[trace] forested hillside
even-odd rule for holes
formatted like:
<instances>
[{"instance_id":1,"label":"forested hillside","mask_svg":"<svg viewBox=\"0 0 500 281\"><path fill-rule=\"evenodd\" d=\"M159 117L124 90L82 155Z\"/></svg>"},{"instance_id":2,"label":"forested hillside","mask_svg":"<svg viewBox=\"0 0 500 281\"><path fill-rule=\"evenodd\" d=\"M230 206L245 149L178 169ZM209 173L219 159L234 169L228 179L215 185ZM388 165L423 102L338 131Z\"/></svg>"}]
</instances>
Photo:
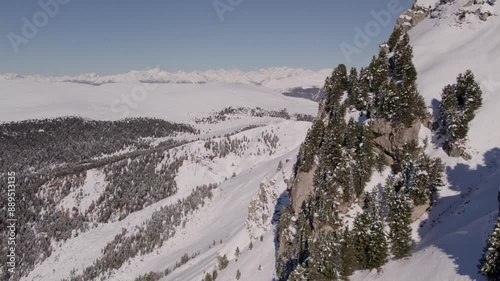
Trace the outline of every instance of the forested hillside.
<instances>
[{"instance_id":1,"label":"forested hillside","mask_svg":"<svg viewBox=\"0 0 500 281\"><path fill-rule=\"evenodd\" d=\"M349 280L355 271L366 270L380 272L388 261L405 259L414 253L417 223L431 211L441 198L440 191L448 182L444 163L441 157L431 156L433 149L442 149L451 157L459 157L466 161L472 158L467 149L469 127L483 103L481 84L470 69L457 69L456 83L447 85L443 82L440 99L435 99L432 113L419 91L417 69L414 64L414 53L407 26L397 25L387 42L381 45L381 51L367 67L359 69L339 65L325 81L324 91L327 98L322 102L318 118L310 129L298 155L293 182L288 191L291 201L290 205L282 211L278 226L277 241L278 247L277 274L281 280ZM405 14L412 15L418 14L431 15L451 4L441 3L433 9L415 7ZM482 261L482 270L492 272L491 264ZM489 259L493 258L490 245Z\"/></svg>"}]
</instances>

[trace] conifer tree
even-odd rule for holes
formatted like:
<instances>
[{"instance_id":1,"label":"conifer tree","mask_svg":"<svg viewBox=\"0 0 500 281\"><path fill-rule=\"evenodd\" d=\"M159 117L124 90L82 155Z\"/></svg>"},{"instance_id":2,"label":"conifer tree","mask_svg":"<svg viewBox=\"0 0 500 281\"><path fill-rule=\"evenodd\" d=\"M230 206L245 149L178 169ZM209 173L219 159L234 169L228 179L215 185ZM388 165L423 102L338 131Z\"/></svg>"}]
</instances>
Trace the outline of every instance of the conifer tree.
<instances>
[{"instance_id":1,"label":"conifer tree","mask_svg":"<svg viewBox=\"0 0 500 281\"><path fill-rule=\"evenodd\" d=\"M359 269L364 269L368 268L368 251L370 243L370 227L372 223L371 216L364 212L357 215L354 221L353 231L352 237L353 237L355 252L356 263Z\"/></svg>"},{"instance_id":2,"label":"conifer tree","mask_svg":"<svg viewBox=\"0 0 500 281\"><path fill-rule=\"evenodd\" d=\"M471 70L466 70L466 72L458 75L457 80L456 92L457 96L459 105L462 109L466 117L467 123L473 120L475 115L475 111L482 106L482 92L478 84L475 80L474 75Z\"/></svg>"},{"instance_id":3,"label":"conifer tree","mask_svg":"<svg viewBox=\"0 0 500 281\"><path fill-rule=\"evenodd\" d=\"M353 162L353 158L351 154L345 150L341 150L342 156L341 160L338 164L334 174L333 180L338 184L342 191L342 202L347 203L352 202L355 196L355 192L353 182L354 180L353 175L354 171Z\"/></svg>"},{"instance_id":4,"label":"conifer tree","mask_svg":"<svg viewBox=\"0 0 500 281\"><path fill-rule=\"evenodd\" d=\"M340 275L341 279L347 281L349 280L349 276L352 275L357 268L356 254L356 250L353 237L351 232L347 226L343 232L341 237L340 248L340 265L341 263Z\"/></svg>"},{"instance_id":5,"label":"conifer tree","mask_svg":"<svg viewBox=\"0 0 500 281\"><path fill-rule=\"evenodd\" d=\"M464 119L462 114L459 111L459 105L455 90L453 86L448 85L443 88L441 99L441 121L443 125L447 130L448 135L446 140L454 142L457 139L463 139L466 135L468 130L468 126L464 126L468 123Z\"/></svg>"},{"instance_id":6,"label":"conifer tree","mask_svg":"<svg viewBox=\"0 0 500 281\"><path fill-rule=\"evenodd\" d=\"M359 75L359 79L355 85L353 91L354 100L352 102L357 110L361 111L369 109L370 101L369 95L370 91L370 84L371 74L367 68L361 68Z\"/></svg>"},{"instance_id":7,"label":"conifer tree","mask_svg":"<svg viewBox=\"0 0 500 281\"><path fill-rule=\"evenodd\" d=\"M344 141L345 127L346 127L344 119L340 118L336 120L330 120L325 130L323 141L322 145L320 150L322 163L325 167L327 171L333 172L336 168L342 158L342 152Z\"/></svg>"},{"instance_id":8,"label":"conifer tree","mask_svg":"<svg viewBox=\"0 0 500 281\"><path fill-rule=\"evenodd\" d=\"M391 52L393 51L397 44L400 39L402 32L401 28L397 28L397 26L393 31L387 43Z\"/></svg>"},{"instance_id":9,"label":"conifer tree","mask_svg":"<svg viewBox=\"0 0 500 281\"><path fill-rule=\"evenodd\" d=\"M314 249L311 253L309 262L310 274L310 279L319 281L323 280L325 281L329 280L333 281L339 279L339 275L340 261L338 251L339 245L335 233L325 233L319 240L315 245Z\"/></svg>"},{"instance_id":10,"label":"conifer tree","mask_svg":"<svg viewBox=\"0 0 500 281\"><path fill-rule=\"evenodd\" d=\"M385 194L388 210L388 215L387 220L390 228L390 232L389 236L391 244L391 253L398 259L406 257L411 254L412 246L411 216L413 209L412 201L402 192L395 193L393 184L389 181L385 188Z\"/></svg>"},{"instance_id":11,"label":"conifer tree","mask_svg":"<svg viewBox=\"0 0 500 281\"><path fill-rule=\"evenodd\" d=\"M480 260L478 267L480 273L492 281L495 280L500 280L500 217L498 217L496 222L495 227L493 232L489 238L485 247L483 256Z\"/></svg>"},{"instance_id":12,"label":"conifer tree","mask_svg":"<svg viewBox=\"0 0 500 281\"><path fill-rule=\"evenodd\" d=\"M423 119L425 116L425 102L423 98L418 92L415 82L410 84L402 85L398 92L399 96L398 101L399 105L396 109L396 120L397 120L407 127L411 126L415 120L419 119Z\"/></svg>"},{"instance_id":13,"label":"conifer tree","mask_svg":"<svg viewBox=\"0 0 500 281\"><path fill-rule=\"evenodd\" d=\"M240 253L240 250L238 246L235 251L235 256L238 257L239 257Z\"/></svg>"},{"instance_id":14,"label":"conifer tree","mask_svg":"<svg viewBox=\"0 0 500 281\"><path fill-rule=\"evenodd\" d=\"M206 274L203 280L206 281L213 281L211 274L207 273Z\"/></svg>"},{"instance_id":15,"label":"conifer tree","mask_svg":"<svg viewBox=\"0 0 500 281\"><path fill-rule=\"evenodd\" d=\"M354 118L351 117L347 123L347 128L344 141L344 146L349 150L354 150L357 144L357 139L358 125Z\"/></svg>"},{"instance_id":16,"label":"conifer tree","mask_svg":"<svg viewBox=\"0 0 500 281\"><path fill-rule=\"evenodd\" d=\"M399 93L400 89L393 80L386 80L381 86L378 95L376 95L375 104L377 108L377 116L391 121L397 119L397 112L399 107L400 97Z\"/></svg>"},{"instance_id":17,"label":"conifer tree","mask_svg":"<svg viewBox=\"0 0 500 281\"><path fill-rule=\"evenodd\" d=\"M347 87L349 103L352 107L353 106L355 105L358 98L357 97L357 91L356 91L358 83L358 73L356 68L352 67L350 70L348 78L348 87Z\"/></svg>"},{"instance_id":18,"label":"conifer tree","mask_svg":"<svg viewBox=\"0 0 500 281\"><path fill-rule=\"evenodd\" d=\"M394 55L393 59L394 63L393 77L397 80L401 81L406 86L410 85L416 82L417 76L417 72L415 67L412 61L413 59L413 49L409 43L410 39L406 32L401 41L397 45L394 51Z\"/></svg>"},{"instance_id":19,"label":"conifer tree","mask_svg":"<svg viewBox=\"0 0 500 281\"><path fill-rule=\"evenodd\" d=\"M432 158L421 151L416 142L410 142L404 146L396 163L394 172L397 174L397 181L395 184L395 188L397 192L402 191L410 196L416 206L422 205L430 200L439 187L443 185L442 179L444 170L444 166L442 162L439 158Z\"/></svg>"},{"instance_id":20,"label":"conifer tree","mask_svg":"<svg viewBox=\"0 0 500 281\"><path fill-rule=\"evenodd\" d=\"M441 103L441 122L447 133L446 138L446 142L453 143L458 140L464 139L467 135L469 128L469 123L475 118L475 111L481 107L482 103L482 92L471 71L467 70L464 74L458 74L456 87L448 85L442 90Z\"/></svg>"},{"instance_id":21,"label":"conifer tree","mask_svg":"<svg viewBox=\"0 0 500 281\"><path fill-rule=\"evenodd\" d=\"M226 255L224 254L223 256L219 256L217 257L219 270L223 270L224 269L228 266L229 262Z\"/></svg>"},{"instance_id":22,"label":"conifer tree","mask_svg":"<svg viewBox=\"0 0 500 281\"><path fill-rule=\"evenodd\" d=\"M388 65L386 53L382 50L379 54L378 58L373 57L372 61L369 67L371 76L371 89L375 94L379 93L380 87L385 83L388 78Z\"/></svg>"},{"instance_id":23,"label":"conifer tree","mask_svg":"<svg viewBox=\"0 0 500 281\"><path fill-rule=\"evenodd\" d=\"M379 270L388 260L388 246L386 234L384 230L384 223L383 219L382 212L378 198L378 192L374 189L367 197L367 210L366 210L371 218L372 224L370 225L369 238L369 242L367 252L367 258L366 265L368 269L375 269Z\"/></svg>"},{"instance_id":24,"label":"conifer tree","mask_svg":"<svg viewBox=\"0 0 500 281\"><path fill-rule=\"evenodd\" d=\"M323 120L317 119L309 131L303 144L302 144L300 153L301 159L301 164L300 169L304 172L308 172L312 167L314 160L314 158L318 152L319 147L320 148L323 137L324 131Z\"/></svg>"},{"instance_id":25,"label":"conifer tree","mask_svg":"<svg viewBox=\"0 0 500 281\"><path fill-rule=\"evenodd\" d=\"M358 126L357 141L357 145L354 160L355 158L355 162L353 172L353 180L354 190L357 198L362 194L362 193L366 184L371 178L375 161L373 138L371 131L369 129L365 129L364 126Z\"/></svg>"},{"instance_id":26,"label":"conifer tree","mask_svg":"<svg viewBox=\"0 0 500 281\"><path fill-rule=\"evenodd\" d=\"M348 85L348 78L346 66L342 64L338 65L333 71L331 76L327 78L325 82L324 89L326 97L326 104L327 110L331 111L339 107L341 99L344 95L344 91L347 91Z\"/></svg>"}]
</instances>

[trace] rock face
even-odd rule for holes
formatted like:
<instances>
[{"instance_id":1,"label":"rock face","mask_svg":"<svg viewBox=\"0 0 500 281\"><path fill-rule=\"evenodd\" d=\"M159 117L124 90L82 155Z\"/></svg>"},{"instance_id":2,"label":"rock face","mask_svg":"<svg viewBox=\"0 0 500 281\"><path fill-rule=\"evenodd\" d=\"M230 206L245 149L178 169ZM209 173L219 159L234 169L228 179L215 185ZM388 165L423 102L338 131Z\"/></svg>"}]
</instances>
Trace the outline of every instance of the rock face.
<instances>
[{"instance_id":1,"label":"rock face","mask_svg":"<svg viewBox=\"0 0 500 281\"><path fill-rule=\"evenodd\" d=\"M420 218L431 208L431 205L429 201L424 204L419 206L415 206L411 216L411 221L414 222Z\"/></svg>"},{"instance_id":2,"label":"rock face","mask_svg":"<svg viewBox=\"0 0 500 281\"><path fill-rule=\"evenodd\" d=\"M404 145L411 141L415 141L419 139L418 138L419 132L422 124L421 120L417 120L408 128L401 126L394 127L392 123L384 119L375 119L370 123L371 129L375 136L374 141L378 147L388 155L392 157L396 155L396 153L402 149Z\"/></svg>"},{"instance_id":3,"label":"rock face","mask_svg":"<svg viewBox=\"0 0 500 281\"><path fill-rule=\"evenodd\" d=\"M461 157L466 160L470 160L472 156L468 154L463 146L463 144L459 143L452 143L448 141L446 141L443 145L443 149L449 156L454 157Z\"/></svg>"},{"instance_id":4,"label":"rock face","mask_svg":"<svg viewBox=\"0 0 500 281\"><path fill-rule=\"evenodd\" d=\"M427 7L423 7L417 6L413 8L408 10L401 15L398 19L396 23L396 27L400 28L405 32L409 31L409 30L417 25L422 21L430 14L430 9Z\"/></svg>"},{"instance_id":5,"label":"rock face","mask_svg":"<svg viewBox=\"0 0 500 281\"><path fill-rule=\"evenodd\" d=\"M291 202L292 208L295 214L299 213L301 208L304 201L308 199L313 190L314 183L313 185L314 174L316 169L316 165L313 165L313 168L308 172L299 172L296 177L296 179L292 187L291 196Z\"/></svg>"}]
</instances>

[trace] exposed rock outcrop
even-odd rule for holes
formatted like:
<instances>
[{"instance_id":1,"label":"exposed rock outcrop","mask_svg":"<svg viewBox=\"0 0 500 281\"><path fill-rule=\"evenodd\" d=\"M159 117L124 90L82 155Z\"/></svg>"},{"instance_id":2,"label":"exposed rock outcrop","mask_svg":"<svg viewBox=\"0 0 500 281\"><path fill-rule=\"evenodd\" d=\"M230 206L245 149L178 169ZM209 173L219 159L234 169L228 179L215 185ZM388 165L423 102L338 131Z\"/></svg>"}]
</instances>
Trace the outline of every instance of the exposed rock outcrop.
<instances>
[{"instance_id":1,"label":"exposed rock outcrop","mask_svg":"<svg viewBox=\"0 0 500 281\"><path fill-rule=\"evenodd\" d=\"M427 7L415 6L403 13L398 19L396 23L396 27L401 28L404 32L408 32L409 30L417 25L425 19L430 14L431 10L431 9Z\"/></svg>"},{"instance_id":2,"label":"exposed rock outcrop","mask_svg":"<svg viewBox=\"0 0 500 281\"><path fill-rule=\"evenodd\" d=\"M371 120L370 127L375 137L374 140L375 144L385 153L390 156L394 158L398 152L403 148L403 146L411 141L417 141L419 133L422 123L422 121L418 119L408 128L403 126L394 126L391 122L380 118Z\"/></svg>"},{"instance_id":3,"label":"exposed rock outcrop","mask_svg":"<svg viewBox=\"0 0 500 281\"><path fill-rule=\"evenodd\" d=\"M291 205L294 213L299 213L301 208L304 201L308 199L313 190L314 186L313 181L316 168L316 165L313 165L313 168L308 172L299 172L297 175L292 187L291 194Z\"/></svg>"},{"instance_id":4,"label":"exposed rock outcrop","mask_svg":"<svg viewBox=\"0 0 500 281\"><path fill-rule=\"evenodd\" d=\"M454 157L461 157L466 160L470 160L471 156L467 153L465 148L462 143L458 143L454 142L454 143L447 141L443 144L443 149L449 156Z\"/></svg>"}]
</instances>

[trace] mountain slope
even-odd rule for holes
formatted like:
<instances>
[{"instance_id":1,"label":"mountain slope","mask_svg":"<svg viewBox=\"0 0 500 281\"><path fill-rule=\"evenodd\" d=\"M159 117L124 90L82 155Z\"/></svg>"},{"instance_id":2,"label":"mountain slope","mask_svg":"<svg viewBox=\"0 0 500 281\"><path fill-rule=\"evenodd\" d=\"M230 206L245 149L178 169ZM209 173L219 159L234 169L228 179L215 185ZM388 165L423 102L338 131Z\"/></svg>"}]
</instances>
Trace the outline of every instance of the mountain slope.
<instances>
[{"instance_id":1,"label":"mountain slope","mask_svg":"<svg viewBox=\"0 0 500 281\"><path fill-rule=\"evenodd\" d=\"M468 137L468 150L474 156L469 161L448 157L444 151L435 144L426 151L434 157L439 157L445 161L448 184L439 191L439 197L431 212L415 224L416 239L415 251L410 258L400 261L391 261L383 268L381 273L363 271L355 274L351 280L485 280L477 272L477 265L487 238L491 231L497 215L498 205L497 200L498 182L500 178L499 161L500 133L497 129L500 125L496 112L500 106L500 72L500 37L496 36L500 22L500 8L498 4L491 6L485 3L480 5L467 5L469 1L456 0L449 4L438 5L436 1L416 1L437 7L433 12L433 18L426 19L409 32L414 50L415 65L418 72L418 84L420 93L424 96L428 105L436 110L436 100L440 99L441 90L447 84L454 83L456 76L467 69L472 69L481 85L484 100L483 105L472 122ZM485 21L479 20L476 10L491 10L495 15L491 16ZM426 137L432 140L432 134L428 129L420 133L422 139ZM474 11L471 15L467 12L463 20L458 19L463 11Z\"/></svg>"},{"instance_id":2,"label":"mountain slope","mask_svg":"<svg viewBox=\"0 0 500 281\"><path fill-rule=\"evenodd\" d=\"M226 83L182 84L160 83L119 82L94 86L85 84L31 79L0 79L0 89L6 97L6 103L2 103L0 118L2 135L16 151L40 135L45 140L58 140L57 144L31 143L30 147L40 145L47 155L69 155L47 159L45 166L36 155L18 154L31 159L18 163L37 163L31 167L25 165L16 173L20 179L31 178L40 179L39 183L21 183L18 192L29 192L27 208L36 205L37 220L31 225L29 253L18 247L18 255L31 258L17 265L24 270L27 262L34 262L33 267L21 280L91 280L89 272L100 272L105 280L134 280L144 274L172 272L163 280L201 280L204 274L217 268L217 255L228 254L229 267L219 272L219 280L233 280L238 266L244 279L255 275L264 280L271 279L274 273L274 236L272 228L274 208L290 177L298 149L310 125L309 120L317 113L318 103L304 99L290 98L264 86ZM152 117L186 124L193 129L162 134L157 119L145 119L145 123L123 118ZM243 263L250 265L254 253L266 252L266 258L249 268L244 268ZM100 155L95 143L118 144L114 149ZM129 111L126 117L112 107L115 100ZM83 149L89 151L90 158L70 156ZM78 115L87 119L73 117L40 121L27 119L53 118ZM145 134L133 127L136 122L148 127ZM21 142L11 141L12 136L22 138L22 133L30 137ZM235 261L234 253L237 246L241 251L240 263ZM58 159L79 159L72 162L52 162ZM78 138L70 138L64 133L79 134ZM255 247L251 252L248 247L251 240ZM161 197L149 196L160 191ZM113 123L98 120L120 120ZM185 254L189 258L187 263L182 259ZM108 126L118 126L118 130Z\"/></svg>"}]
</instances>

